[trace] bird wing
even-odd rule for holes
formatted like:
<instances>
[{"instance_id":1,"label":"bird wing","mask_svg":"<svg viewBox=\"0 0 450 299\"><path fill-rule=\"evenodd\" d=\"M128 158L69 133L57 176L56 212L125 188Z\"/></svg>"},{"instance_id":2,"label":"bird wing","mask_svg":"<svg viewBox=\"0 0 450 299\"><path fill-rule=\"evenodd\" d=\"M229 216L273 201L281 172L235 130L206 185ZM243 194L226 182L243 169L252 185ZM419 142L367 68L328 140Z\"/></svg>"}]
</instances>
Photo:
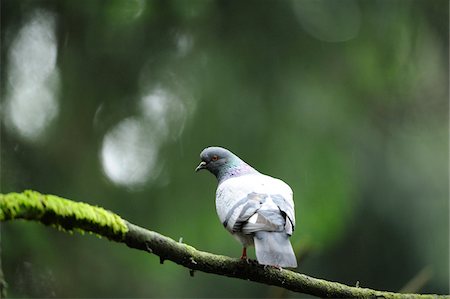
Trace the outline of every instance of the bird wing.
<instances>
[{"instance_id":1,"label":"bird wing","mask_svg":"<svg viewBox=\"0 0 450 299\"><path fill-rule=\"evenodd\" d=\"M258 230L279 231L284 230L287 234L291 235L295 226L295 215L292 189L288 185L282 181L263 174L254 174L228 179L219 185L216 194L216 209L219 217L224 226L231 232L244 231L250 233Z\"/></svg>"},{"instance_id":2,"label":"bird wing","mask_svg":"<svg viewBox=\"0 0 450 299\"><path fill-rule=\"evenodd\" d=\"M245 234L250 234L259 231L285 231L288 235L292 234L294 227L294 215L293 208L280 194L271 195L252 192L245 197L235 203L235 204L228 212L223 223L226 228L232 232L242 232Z\"/></svg>"}]
</instances>

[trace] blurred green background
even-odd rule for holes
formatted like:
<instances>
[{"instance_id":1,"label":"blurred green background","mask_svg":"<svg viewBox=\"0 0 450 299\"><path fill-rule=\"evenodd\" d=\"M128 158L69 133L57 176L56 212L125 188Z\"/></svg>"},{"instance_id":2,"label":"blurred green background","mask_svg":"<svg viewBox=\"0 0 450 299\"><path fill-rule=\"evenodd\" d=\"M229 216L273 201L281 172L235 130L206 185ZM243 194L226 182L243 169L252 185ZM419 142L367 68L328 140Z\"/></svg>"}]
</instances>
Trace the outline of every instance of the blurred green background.
<instances>
[{"instance_id":1,"label":"blurred green background","mask_svg":"<svg viewBox=\"0 0 450 299\"><path fill-rule=\"evenodd\" d=\"M224 230L215 213L214 196L216 181L209 173L194 174L201 149L212 144L227 147L262 172L284 179L294 189L298 227L291 240L301 260L298 272L351 285L398 291L416 276L424 278L414 291L444 293L449 292L448 57L449 50L448 1L403 0L337 1L314 0L283 1L141 0L84 0L50 1L2 0L1 5L1 189L2 193L31 189L97 205L115 212L129 221L183 241L199 249L237 258L242 247ZM188 270L167 261L161 266L158 258L91 235L66 234L36 223L15 221L1 224L2 263L10 297L247 297L302 296L264 285L201 273L190 278Z\"/></svg>"}]
</instances>

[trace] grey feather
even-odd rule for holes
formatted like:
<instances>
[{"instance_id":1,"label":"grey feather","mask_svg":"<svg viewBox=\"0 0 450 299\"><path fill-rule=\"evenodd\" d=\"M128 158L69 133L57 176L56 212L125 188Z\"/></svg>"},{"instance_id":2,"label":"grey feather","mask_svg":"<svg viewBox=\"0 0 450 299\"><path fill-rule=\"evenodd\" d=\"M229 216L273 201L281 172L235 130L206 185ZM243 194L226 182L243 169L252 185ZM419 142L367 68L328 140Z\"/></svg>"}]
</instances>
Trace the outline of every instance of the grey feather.
<instances>
[{"instance_id":1,"label":"grey feather","mask_svg":"<svg viewBox=\"0 0 450 299\"><path fill-rule=\"evenodd\" d=\"M265 210L261 209L258 211L258 215L262 217L274 227L273 231L282 231L285 223L285 220L283 216L280 212L279 210Z\"/></svg>"},{"instance_id":2,"label":"grey feather","mask_svg":"<svg viewBox=\"0 0 450 299\"><path fill-rule=\"evenodd\" d=\"M237 208L244 205L248 200L248 198L246 197L238 201L228 212L223 223L224 227L228 227L230 220L234 223L230 226L233 227L236 220L237 219L232 219L233 214L235 213Z\"/></svg>"},{"instance_id":3,"label":"grey feather","mask_svg":"<svg viewBox=\"0 0 450 299\"><path fill-rule=\"evenodd\" d=\"M253 200L249 200L242 208L241 212L235 221L232 230L233 231L235 232L242 231L244 225L246 221L247 222L249 218L255 214L260 208L262 204L258 201Z\"/></svg>"},{"instance_id":4,"label":"grey feather","mask_svg":"<svg viewBox=\"0 0 450 299\"><path fill-rule=\"evenodd\" d=\"M256 222L245 222L242 228L242 232L246 234L250 234L259 231L263 231L276 232L284 230L284 221L281 215L270 211L259 210L256 214Z\"/></svg>"},{"instance_id":5,"label":"grey feather","mask_svg":"<svg viewBox=\"0 0 450 299\"><path fill-rule=\"evenodd\" d=\"M252 192L245 197L238 201L228 212L223 223L224 227L229 228L233 232L241 231L243 224L253 215L259 210L262 204L266 201L267 195L265 194L259 194Z\"/></svg>"},{"instance_id":6,"label":"grey feather","mask_svg":"<svg viewBox=\"0 0 450 299\"><path fill-rule=\"evenodd\" d=\"M255 247L256 256L259 263L265 265L272 265L282 267L297 268L297 261L293 250L289 240L289 236L284 232L272 232L260 231L255 233L254 241Z\"/></svg>"},{"instance_id":7,"label":"grey feather","mask_svg":"<svg viewBox=\"0 0 450 299\"><path fill-rule=\"evenodd\" d=\"M291 235L293 230L293 223L289 216L290 215L293 219L293 208L284 199L281 195L274 195L260 194L253 192L237 202L229 211L223 224L224 226L229 228L233 232L242 232L245 234L250 234L259 231L284 231L289 235ZM278 209L263 206L269 198L275 204L277 205ZM257 214L256 221L252 223L247 221L255 214Z\"/></svg>"},{"instance_id":8,"label":"grey feather","mask_svg":"<svg viewBox=\"0 0 450 299\"><path fill-rule=\"evenodd\" d=\"M295 228L295 218L294 209L289 202L285 200L286 199L282 196L277 194L278 195L272 195L271 197L273 201L278 207L287 217L285 228L287 234L292 235L293 232Z\"/></svg>"}]
</instances>

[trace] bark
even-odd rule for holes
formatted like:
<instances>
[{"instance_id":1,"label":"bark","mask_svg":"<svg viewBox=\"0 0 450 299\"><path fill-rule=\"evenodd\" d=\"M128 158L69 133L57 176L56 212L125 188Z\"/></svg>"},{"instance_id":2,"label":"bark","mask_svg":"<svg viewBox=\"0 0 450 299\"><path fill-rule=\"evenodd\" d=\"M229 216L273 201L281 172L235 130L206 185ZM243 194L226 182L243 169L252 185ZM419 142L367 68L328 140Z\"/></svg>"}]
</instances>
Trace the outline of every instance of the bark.
<instances>
[{"instance_id":1,"label":"bark","mask_svg":"<svg viewBox=\"0 0 450 299\"><path fill-rule=\"evenodd\" d=\"M153 231L135 225L123 219L119 216L102 208L61 198L53 195L43 195L34 191L27 191L20 193L0 194L0 221L8 221L16 219L25 219L40 222L64 231L76 231L93 233L117 242L125 243L128 247L146 251L160 257L161 264L167 259L189 269L192 276L195 270L230 277L243 279L280 287L292 291L321 297L344 298L373 298L377 297L392 298L450 298L450 296L427 294L407 294L373 290L367 288L353 287L338 283L315 278L289 270L263 266L256 263L214 254L198 250L191 246L179 242Z\"/></svg>"}]
</instances>

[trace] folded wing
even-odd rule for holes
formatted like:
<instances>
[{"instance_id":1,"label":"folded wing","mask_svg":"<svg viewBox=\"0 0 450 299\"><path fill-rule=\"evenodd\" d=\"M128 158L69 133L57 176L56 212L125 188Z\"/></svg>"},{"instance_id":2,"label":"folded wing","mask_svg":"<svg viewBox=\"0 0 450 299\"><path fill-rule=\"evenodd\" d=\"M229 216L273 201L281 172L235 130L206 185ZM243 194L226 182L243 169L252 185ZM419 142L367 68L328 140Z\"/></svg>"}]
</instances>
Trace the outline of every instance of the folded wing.
<instances>
[{"instance_id":1,"label":"folded wing","mask_svg":"<svg viewBox=\"0 0 450 299\"><path fill-rule=\"evenodd\" d=\"M224 225L227 229L233 233L238 232L249 235L254 235L254 240L257 258L260 264L274 265L282 267L297 267L295 255L289 241L289 237L292 233L295 227L295 220L294 209L291 203L282 196L277 194L273 195L256 193L252 192L242 199L237 202L229 211L225 218Z\"/></svg>"}]
</instances>

